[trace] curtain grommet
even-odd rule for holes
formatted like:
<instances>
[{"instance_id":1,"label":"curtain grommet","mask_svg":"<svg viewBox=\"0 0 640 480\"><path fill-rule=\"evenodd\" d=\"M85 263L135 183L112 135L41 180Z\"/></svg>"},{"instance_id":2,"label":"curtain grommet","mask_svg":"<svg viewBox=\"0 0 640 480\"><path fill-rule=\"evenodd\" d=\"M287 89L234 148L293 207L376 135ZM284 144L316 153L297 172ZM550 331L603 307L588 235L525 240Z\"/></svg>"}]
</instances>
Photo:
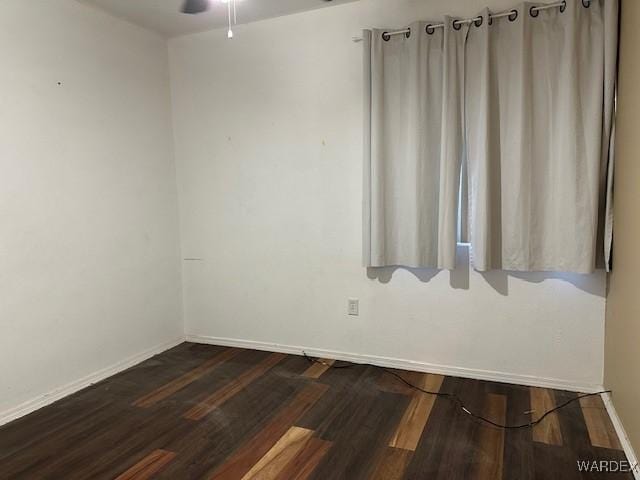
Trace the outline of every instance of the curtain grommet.
<instances>
[{"instance_id":1,"label":"curtain grommet","mask_svg":"<svg viewBox=\"0 0 640 480\"><path fill-rule=\"evenodd\" d=\"M517 19L518 15L518 10L514 9L509 13L508 17L509 21L513 22L514 21Z\"/></svg>"},{"instance_id":2,"label":"curtain grommet","mask_svg":"<svg viewBox=\"0 0 640 480\"><path fill-rule=\"evenodd\" d=\"M493 19L492 15L488 15L488 24L490 27L493 23Z\"/></svg>"},{"instance_id":3,"label":"curtain grommet","mask_svg":"<svg viewBox=\"0 0 640 480\"><path fill-rule=\"evenodd\" d=\"M539 16L539 11L536 6L532 6L529 10L529 13L531 17L535 18Z\"/></svg>"},{"instance_id":4,"label":"curtain grommet","mask_svg":"<svg viewBox=\"0 0 640 480\"><path fill-rule=\"evenodd\" d=\"M408 40L410 38L411 34L411 29L409 26L406 33L405 32L405 36Z\"/></svg>"},{"instance_id":5,"label":"curtain grommet","mask_svg":"<svg viewBox=\"0 0 640 480\"><path fill-rule=\"evenodd\" d=\"M474 19L474 22L473 22L476 27L480 27L483 23L484 18L483 16L479 16Z\"/></svg>"},{"instance_id":6,"label":"curtain grommet","mask_svg":"<svg viewBox=\"0 0 640 480\"><path fill-rule=\"evenodd\" d=\"M432 35L435 31L435 28L431 25L433 24L428 24L425 29L425 30L428 35Z\"/></svg>"},{"instance_id":7,"label":"curtain grommet","mask_svg":"<svg viewBox=\"0 0 640 480\"><path fill-rule=\"evenodd\" d=\"M562 4L559 9L559 10L562 14L566 10L567 4L566 0L563 0L562 3Z\"/></svg>"},{"instance_id":8,"label":"curtain grommet","mask_svg":"<svg viewBox=\"0 0 640 480\"><path fill-rule=\"evenodd\" d=\"M591 4L591 0L582 0L582 3L583 7L588 8L589 8Z\"/></svg>"},{"instance_id":9,"label":"curtain grommet","mask_svg":"<svg viewBox=\"0 0 640 480\"><path fill-rule=\"evenodd\" d=\"M462 25L461 24L458 20L453 20L452 25L453 29L457 31L460 30Z\"/></svg>"},{"instance_id":10,"label":"curtain grommet","mask_svg":"<svg viewBox=\"0 0 640 480\"><path fill-rule=\"evenodd\" d=\"M388 32L383 32L382 37L382 39L386 42L388 42L390 39L391 38Z\"/></svg>"}]
</instances>

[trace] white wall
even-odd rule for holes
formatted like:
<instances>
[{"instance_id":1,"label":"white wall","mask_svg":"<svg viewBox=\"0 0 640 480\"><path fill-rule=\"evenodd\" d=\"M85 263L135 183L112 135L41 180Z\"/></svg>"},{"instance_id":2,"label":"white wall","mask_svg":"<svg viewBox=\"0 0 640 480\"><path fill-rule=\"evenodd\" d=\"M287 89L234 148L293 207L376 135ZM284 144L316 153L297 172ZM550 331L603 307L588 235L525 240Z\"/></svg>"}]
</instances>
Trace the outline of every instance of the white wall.
<instances>
[{"instance_id":1,"label":"white wall","mask_svg":"<svg viewBox=\"0 0 640 480\"><path fill-rule=\"evenodd\" d=\"M166 42L159 37L71 0L2 0L0 7L0 290L0 417L25 401L37 401L42 395L183 335L176 195Z\"/></svg>"},{"instance_id":2,"label":"white wall","mask_svg":"<svg viewBox=\"0 0 640 480\"><path fill-rule=\"evenodd\" d=\"M515 277L497 272L484 276L467 269L465 262L450 276L449 272L367 271L361 267L362 104L361 99L361 45L350 42L363 26L402 26L415 19L440 19L443 13L470 15L479 11L487 1L364 0L355 3L241 26L230 43L219 30L170 40L172 91L180 199L183 256L204 260L183 262L184 300L187 333L195 336L236 339L403 359L423 363L422 368L481 376L485 374L518 381L592 389L602 384L605 275L547 277L541 274ZM346 316L347 296L360 298L361 316ZM513 0L490 2L497 9L513 5Z\"/></svg>"}]
</instances>

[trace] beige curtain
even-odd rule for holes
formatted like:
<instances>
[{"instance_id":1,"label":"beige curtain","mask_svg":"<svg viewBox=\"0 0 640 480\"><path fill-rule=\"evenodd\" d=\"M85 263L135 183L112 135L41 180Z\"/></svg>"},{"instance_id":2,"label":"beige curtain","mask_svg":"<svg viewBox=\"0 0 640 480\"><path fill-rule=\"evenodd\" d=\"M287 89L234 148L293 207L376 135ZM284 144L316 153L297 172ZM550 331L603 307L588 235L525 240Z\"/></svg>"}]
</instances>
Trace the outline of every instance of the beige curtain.
<instances>
[{"instance_id":1,"label":"beige curtain","mask_svg":"<svg viewBox=\"0 0 640 480\"><path fill-rule=\"evenodd\" d=\"M482 25L470 27L465 52L465 106L471 213L470 234L475 268L481 270L498 269L528 271L567 271L588 273L608 261L611 242L610 198L612 164L611 147L617 42L618 2L614 0L567 0L566 7L539 11L531 10L536 4L526 3L516 7L513 17L496 19L489 25L489 11L484 11Z\"/></svg>"},{"instance_id":2,"label":"beige curtain","mask_svg":"<svg viewBox=\"0 0 640 480\"><path fill-rule=\"evenodd\" d=\"M455 24L453 18L444 18L444 28L426 28L439 22L412 23L409 34L387 37L384 30L365 31L365 106L364 265L369 266L403 265L412 267L455 268L456 238L471 242L474 267L479 270L564 271L587 273L610 262L612 214L613 128L619 5L617 0L567 0L564 6L535 10L541 4L525 3L514 8L508 17L492 18L487 9L471 24Z\"/></svg>"},{"instance_id":3,"label":"beige curtain","mask_svg":"<svg viewBox=\"0 0 640 480\"><path fill-rule=\"evenodd\" d=\"M396 265L450 269L455 267L456 238L458 231L458 208L461 160L463 153L463 91L464 43L468 27L453 29L451 18L445 18L444 28L427 29L428 21L410 25L410 33L388 37L383 29L364 32L365 72L365 142L364 189L364 265L370 267Z\"/></svg>"}]
</instances>

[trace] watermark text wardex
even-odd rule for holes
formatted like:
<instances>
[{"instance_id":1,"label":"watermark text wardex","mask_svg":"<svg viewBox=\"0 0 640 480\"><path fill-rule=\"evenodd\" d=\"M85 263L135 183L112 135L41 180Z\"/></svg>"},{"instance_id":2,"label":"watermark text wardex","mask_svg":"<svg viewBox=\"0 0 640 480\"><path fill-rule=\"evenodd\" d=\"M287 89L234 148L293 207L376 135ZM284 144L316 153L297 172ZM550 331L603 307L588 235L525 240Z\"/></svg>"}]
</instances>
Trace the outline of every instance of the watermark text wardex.
<instances>
[{"instance_id":1,"label":"watermark text wardex","mask_svg":"<svg viewBox=\"0 0 640 480\"><path fill-rule=\"evenodd\" d=\"M633 465L628 460L578 460L577 463L578 471L583 472L593 472L600 473L604 472L611 473L619 473L640 472L640 467L637 463Z\"/></svg>"}]
</instances>

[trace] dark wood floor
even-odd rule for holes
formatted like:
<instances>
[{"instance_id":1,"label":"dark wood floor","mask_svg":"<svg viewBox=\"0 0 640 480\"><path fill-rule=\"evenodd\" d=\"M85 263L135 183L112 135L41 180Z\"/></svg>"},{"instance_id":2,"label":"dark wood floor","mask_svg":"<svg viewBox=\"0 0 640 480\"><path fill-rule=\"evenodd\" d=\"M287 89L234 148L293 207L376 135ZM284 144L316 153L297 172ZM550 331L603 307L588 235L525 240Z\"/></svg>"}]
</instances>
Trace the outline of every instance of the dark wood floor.
<instances>
[{"instance_id":1,"label":"dark wood floor","mask_svg":"<svg viewBox=\"0 0 640 480\"><path fill-rule=\"evenodd\" d=\"M599 396L575 403L531 429L505 431L483 425L456 409L450 401L413 391L379 368L360 365L345 369L331 369L298 356L184 343L139 365L0 428L0 479L284 479L380 479L474 479L501 480L601 478L632 479L631 474L578 473L577 461L625 459ZM529 422L531 409L538 414L554 404L576 396L572 393L401 371L404 377L426 388L457 393L471 409L498 422Z\"/></svg>"}]
</instances>

